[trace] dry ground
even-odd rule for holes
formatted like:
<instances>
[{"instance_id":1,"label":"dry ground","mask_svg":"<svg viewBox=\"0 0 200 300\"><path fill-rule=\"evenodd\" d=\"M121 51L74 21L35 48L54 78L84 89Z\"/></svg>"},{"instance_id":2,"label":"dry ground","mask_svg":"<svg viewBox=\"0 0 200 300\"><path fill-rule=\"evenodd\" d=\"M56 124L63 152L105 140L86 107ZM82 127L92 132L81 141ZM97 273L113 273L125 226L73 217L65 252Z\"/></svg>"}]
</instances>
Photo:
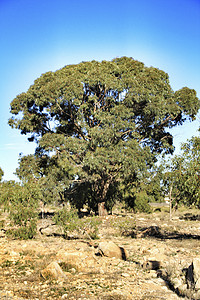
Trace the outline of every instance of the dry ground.
<instances>
[{"instance_id":1,"label":"dry ground","mask_svg":"<svg viewBox=\"0 0 200 300\"><path fill-rule=\"evenodd\" d=\"M92 244L86 239L67 240L60 236L51 236L39 235L33 240L23 241L8 239L2 230L0 241L0 299L103 299L107 300L116 299L177 299L181 298L170 287L170 283L163 279L159 270L146 269L141 266L148 260L161 263L161 269L171 268L170 272L175 272L177 264L189 267L194 257L200 257L200 225L197 210L180 210L173 215L173 219L169 221L169 212L165 211L143 214L119 214L102 218L102 224L100 228L99 240L95 240ZM74 251L87 252L89 257L94 258L94 264L90 269L86 268L78 271L74 268L69 269L63 268L67 276L66 280L44 280L39 273L49 264L57 259L56 254L61 250L66 251ZM111 258L101 257L95 255L96 250L95 246L102 240L107 241L111 240L123 247L130 253L127 261ZM119 230L116 224L124 224L125 236ZM131 222L135 220L136 228L131 228Z\"/></svg>"}]
</instances>

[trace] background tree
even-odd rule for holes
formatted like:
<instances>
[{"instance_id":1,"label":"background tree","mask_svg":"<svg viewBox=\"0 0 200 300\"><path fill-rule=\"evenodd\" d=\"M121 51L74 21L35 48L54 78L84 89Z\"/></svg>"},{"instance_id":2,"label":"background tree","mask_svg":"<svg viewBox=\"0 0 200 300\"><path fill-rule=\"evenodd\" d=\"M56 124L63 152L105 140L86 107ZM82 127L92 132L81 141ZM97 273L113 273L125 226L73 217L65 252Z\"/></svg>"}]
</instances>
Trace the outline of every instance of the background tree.
<instances>
[{"instance_id":1,"label":"background tree","mask_svg":"<svg viewBox=\"0 0 200 300\"><path fill-rule=\"evenodd\" d=\"M200 137L194 137L187 141L189 142L183 144L181 149L182 151L180 155L176 155L166 166L167 172L165 172L165 183L169 192L171 188L172 197L175 202L184 204L188 206L193 205L200 207Z\"/></svg>"},{"instance_id":2,"label":"background tree","mask_svg":"<svg viewBox=\"0 0 200 300\"><path fill-rule=\"evenodd\" d=\"M173 139L168 129L184 122L187 118L193 120L199 108L199 101L195 91L185 87L175 92L170 87L168 74L158 69L145 67L144 64L131 58L123 57L111 61L93 62L84 62L77 65L69 65L55 72L47 72L37 79L27 92L19 95L11 102L11 112L14 116L9 120L10 126L20 129L22 134L30 134L29 141L35 141L39 144L35 154L41 161L47 159L45 178L51 175L51 168L54 164L62 182L66 176L69 181L63 185L63 191L67 188L66 194L73 198L75 192L79 193L81 187L85 190L81 205L86 202L92 204L96 210L98 202L106 202L107 207L111 206L118 194L120 185L139 181L142 172L146 172L155 163L157 154L162 152L173 153Z\"/></svg>"}]
</instances>

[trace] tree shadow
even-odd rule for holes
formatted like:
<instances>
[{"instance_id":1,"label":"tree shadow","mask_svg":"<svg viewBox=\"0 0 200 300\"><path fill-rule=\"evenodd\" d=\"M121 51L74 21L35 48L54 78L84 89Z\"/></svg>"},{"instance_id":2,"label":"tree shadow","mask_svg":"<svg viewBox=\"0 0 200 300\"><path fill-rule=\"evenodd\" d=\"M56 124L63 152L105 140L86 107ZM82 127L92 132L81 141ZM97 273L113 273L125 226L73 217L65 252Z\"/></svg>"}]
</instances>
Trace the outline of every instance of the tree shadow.
<instances>
[{"instance_id":1,"label":"tree shadow","mask_svg":"<svg viewBox=\"0 0 200 300\"><path fill-rule=\"evenodd\" d=\"M127 259L128 258L126 253L123 247L120 247L121 255L122 255L122 259L126 261Z\"/></svg>"},{"instance_id":2,"label":"tree shadow","mask_svg":"<svg viewBox=\"0 0 200 300\"><path fill-rule=\"evenodd\" d=\"M200 214L195 215L191 213L188 213L184 214L184 216L181 216L180 219L182 220L197 221L197 220L200 221Z\"/></svg>"},{"instance_id":3,"label":"tree shadow","mask_svg":"<svg viewBox=\"0 0 200 300\"><path fill-rule=\"evenodd\" d=\"M159 239L162 240L168 240L172 239L181 240L191 239L200 240L200 235L183 233L175 231L169 231L171 232L162 229L158 226L151 226L147 227L137 227L137 237L143 237L141 238L148 237Z\"/></svg>"}]
</instances>

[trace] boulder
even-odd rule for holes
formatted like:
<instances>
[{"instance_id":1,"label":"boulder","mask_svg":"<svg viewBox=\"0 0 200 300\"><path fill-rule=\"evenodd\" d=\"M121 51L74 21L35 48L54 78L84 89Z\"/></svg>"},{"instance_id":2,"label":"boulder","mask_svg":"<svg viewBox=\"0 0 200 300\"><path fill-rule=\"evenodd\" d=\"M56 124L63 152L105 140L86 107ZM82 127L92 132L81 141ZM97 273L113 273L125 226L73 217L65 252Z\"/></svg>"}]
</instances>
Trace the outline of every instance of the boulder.
<instances>
[{"instance_id":1,"label":"boulder","mask_svg":"<svg viewBox=\"0 0 200 300\"><path fill-rule=\"evenodd\" d=\"M41 276L45 279L54 279L56 280L63 279L61 280L66 279L66 276L57 262L53 262L49 264L46 268L41 271Z\"/></svg>"},{"instance_id":2,"label":"boulder","mask_svg":"<svg viewBox=\"0 0 200 300\"><path fill-rule=\"evenodd\" d=\"M113 242L111 241L107 242L100 242L98 247L98 251L97 254L108 257L113 257L125 260L128 258L128 254L126 250L122 247L120 247Z\"/></svg>"},{"instance_id":3,"label":"boulder","mask_svg":"<svg viewBox=\"0 0 200 300\"><path fill-rule=\"evenodd\" d=\"M49 236L60 235L64 233L58 225L50 225L44 228L41 228L40 231L42 235Z\"/></svg>"},{"instance_id":4,"label":"boulder","mask_svg":"<svg viewBox=\"0 0 200 300\"><path fill-rule=\"evenodd\" d=\"M188 267L186 275L187 283L189 288L193 288L194 286L198 291L200 288L200 258L194 258L192 264Z\"/></svg>"}]
</instances>

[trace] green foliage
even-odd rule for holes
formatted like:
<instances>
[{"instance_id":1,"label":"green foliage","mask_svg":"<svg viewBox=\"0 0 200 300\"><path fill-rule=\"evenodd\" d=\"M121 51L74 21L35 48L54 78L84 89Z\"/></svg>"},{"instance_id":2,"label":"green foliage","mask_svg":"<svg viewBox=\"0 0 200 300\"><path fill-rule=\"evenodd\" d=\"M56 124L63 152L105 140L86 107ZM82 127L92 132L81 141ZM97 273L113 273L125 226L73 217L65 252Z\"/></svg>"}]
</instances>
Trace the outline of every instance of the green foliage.
<instances>
[{"instance_id":1,"label":"green foliage","mask_svg":"<svg viewBox=\"0 0 200 300\"><path fill-rule=\"evenodd\" d=\"M68 237L70 233L74 232L85 235L91 239L97 239L98 237L98 232L100 223L101 225L101 220L97 217L79 218L77 210L75 208L71 208L70 210L66 208L63 208L56 213L53 219L55 223L61 227L64 232L66 238Z\"/></svg>"},{"instance_id":2,"label":"green foliage","mask_svg":"<svg viewBox=\"0 0 200 300\"><path fill-rule=\"evenodd\" d=\"M2 178L4 174L3 170L0 168L0 183L2 180Z\"/></svg>"},{"instance_id":3,"label":"green foliage","mask_svg":"<svg viewBox=\"0 0 200 300\"><path fill-rule=\"evenodd\" d=\"M39 199L40 195L37 188L37 184L29 182L24 185L21 185L12 181L3 183L1 198L1 202L4 206L5 210L9 211L9 217L11 221L11 226L12 228L7 231L7 234L15 238L24 239L28 239L33 238L36 234L37 225L38 211Z\"/></svg>"},{"instance_id":4,"label":"green foliage","mask_svg":"<svg viewBox=\"0 0 200 300\"><path fill-rule=\"evenodd\" d=\"M3 209L9 211L10 205L10 199L12 199L13 198L15 193L15 189L18 189L20 185L13 180L9 180L11 181L5 181L1 183L0 188L0 205L3 206Z\"/></svg>"},{"instance_id":5,"label":"green foliage","mask_svg":"<svg viewBox=\"0 0 200 300\"><path fill-rule=\"evenodd\" d=\"M149 205L149 197L145 191L141 191L137 193L136 192L134 209L137 212L143 212L150 213L151 211L151 207Z\"/></svg>"},{"instance_id":6,"label":"green foliage","mask_svg":"<svg viewBox=\"0 0 200 300\"><path fill-rule=\"evenodd\" d=\"M163 178L163 170L162 166L157 166L159 167L154 168L150 174L148 175L150 175L148 179L146 179L146 184L142 186L143 190L145 190L149 198L149 202L163 202L165 194L165 189L161 183ZM143 182L145 182L144 180Z\"/></svg>"},{"instance_id":7,"label":"green foliage","mask_svg":"<svg viewBox=\"0 0 200 300\"><path fill-rule=\"evenodd\" d=\"M102 222L103 221L96 216L92 216L94 217L89 217L81 219L80 226L84 235L85 235L91 239L97 239L99 238L98 233L99 235L99 226L100 226Z\"/></svg>"},{"instance_id":8,"label":"green foliage","mask_svg":"<svg viewBox=\"0 0 200 300\"><path fill-rule=\"evenodd\" d=\"M136 219L131 216L127 216L125 217L120 217L113 219L110 223L111 226L118 229L120 236L129 236L133 237L135 236L136 226Z\"/></svg>"},{"instance_id":9,"label":"green foliage","mask_svg":"<svg viewBox=\"0 0 200 300\"><path fill-rule=\"evenodd\" d=\"M20 156L19 161L19 168L16 169L16 174L22 182L28 182L31 180L37 182L37 186L42 196L42 200L44 204L52 203L56 203L64 200L64 193L66 188L69 184L69 177L70 169L64 169L64 166L61 166L61 161L59 161L52 156L50 159L47 155L42 155L39 148L37 150L35 155Z\"/></svg>"},{"instance_id":10,"label":"green foliage","mask_svg":"<svg viewBox=\"0 0 200 300\"><path fill-rule=\"evenodd\" d=\"M79 210L86 203L96 211L99 202L105 202L107 207L111 208L121 193L121 186L132 183L136 185L144 175L148 178L148 172L155 163L157 154L162 152L173 153L173 141L168 129L182 123L187 119L193 120L200 106L200 102L195 91L186 87L178 91L174 92L170 86L168 74L161 70L152 67L148 68L142 63L131 58L122 57L108 61L96 62L83 62L77 65L69 65L55 72L47 72L37 79L27 92L19 95L11 102L11 112L13 116L9 121L10 126L19 129L22 134L30 134L29 140L38 142L38 146L34 156L24 157L17 172L21 178L30 174L33 178L37 178L45 199L59 198L63 200L64 195L69 195ZM79 190L84 186L84 195L79 202Z\"/></svg>"},{"instance_id":11,"label":"green foliage","mask_svg":"<svg viewBox=\"0 0 200 300\"><path fill-rule=\"evenodd\" d=\"M53 221L63 229L64 231L65 236L67 237L69 233L79 229L79 217L76 209L75 208L69 209L64 207L64 208L55 213L54 218L53 216Z\"/></svg>"},{"instance_id":12,"label":"green foliage","mask_svg":"<svg viewBox=\"0 0 200 300\"><path fill-rule=\"evenodd\" d=\"M21 226L19 228L11 229L7 229L9 230L5 233L10 237L11 237L15 239L26 240L34 238L37 233L37 224L36 220L30 220L29 224L25 227Z\"/></svg>"},{"instance_id":13,"label":"green foliage","mask_svg":"<svg viewBox=\"0 0 200 300\"><path fill-rule=\"evenodd\" d=\"M166 171L164 175L164 183L168 192L171 187L172 193L172 198L177 202L189 206L193 204L200 208L200 137L194 137L187 141L189 142L183 144L181 150L182 150L181 154L174 157L168 162L164 165L166 166Z\"/></svg>"}]
</instances>

